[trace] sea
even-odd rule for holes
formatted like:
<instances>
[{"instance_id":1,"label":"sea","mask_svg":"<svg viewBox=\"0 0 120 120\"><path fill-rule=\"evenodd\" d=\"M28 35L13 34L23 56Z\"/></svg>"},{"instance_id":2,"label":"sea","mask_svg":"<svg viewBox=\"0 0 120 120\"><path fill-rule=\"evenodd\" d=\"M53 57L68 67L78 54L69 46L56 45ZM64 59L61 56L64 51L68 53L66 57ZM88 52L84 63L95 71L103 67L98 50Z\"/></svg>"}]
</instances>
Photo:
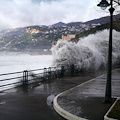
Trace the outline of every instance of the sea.
<instances>
[{"instance_id":1,"label":"sea","mask_svg":"<svg viewBox=\"0 0 120 120\"><path fill-rule=\"evenodd\" d=\"M38 69L47 68L51 66L52 65L52 61L53 59L52 55L34 55L21 53L13 52L0 52L0 74L3 74L17 72L27 70L31 70Z\"/></svg>"}]
</instances>

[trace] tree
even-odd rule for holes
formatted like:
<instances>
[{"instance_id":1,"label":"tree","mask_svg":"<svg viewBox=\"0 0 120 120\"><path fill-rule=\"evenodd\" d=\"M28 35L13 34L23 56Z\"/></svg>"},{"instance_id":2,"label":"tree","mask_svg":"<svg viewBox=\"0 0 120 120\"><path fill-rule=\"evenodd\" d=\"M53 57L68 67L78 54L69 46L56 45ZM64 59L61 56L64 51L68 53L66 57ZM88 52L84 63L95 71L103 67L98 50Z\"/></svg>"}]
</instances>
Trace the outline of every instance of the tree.
<instances>
[{"instance_id":1,"label":"tree","mask_svg":"<svg viewBox=\"0 0 120 120\"><path fill-rule=\"evenodd\" d=\"M120 0L112 0L114 1L113 3L114 9L115 7L116 12L120 13Z\"/></svg>"},{"instance_id":2,"label":"tree","mask_svg":"<svg viewBox=\"0 0 120 120\"><path fill-rule=\"evenodd\" d=\"M118 5L120 5L120 0L112 0Z\"/></svg>"}]
</instances>

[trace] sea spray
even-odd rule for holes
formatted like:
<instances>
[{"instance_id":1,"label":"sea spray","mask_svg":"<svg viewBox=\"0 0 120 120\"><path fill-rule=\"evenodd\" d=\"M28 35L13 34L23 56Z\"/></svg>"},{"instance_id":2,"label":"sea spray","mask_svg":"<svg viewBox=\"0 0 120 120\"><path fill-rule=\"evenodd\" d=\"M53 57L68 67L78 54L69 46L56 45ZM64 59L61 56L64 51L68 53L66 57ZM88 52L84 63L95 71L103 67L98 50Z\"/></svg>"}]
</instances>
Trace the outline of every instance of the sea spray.
<instances>
[{"instance_id":1,"label":"sea spray","mask_svg":"<svg viewBox=\"0 0 120 120\"><path fill-rule=\"evenodd\" d=\"M69 65L74 64L74 65L79 67L79 69L90 70L88 69L93 69L97 70L98 69L102 66L106 67L108 55L108 48L109 34L109 30L104 30L95 34L90 35L87 37L81 39L76 43L70 42L63 40L58 40L57 44L56 45L52 47L53 61L53 65L56 66ZM120 32L113 30L113 53L112 51L113 59L113 64L118 63L120 60Z\"/></svg>"}]
</instances>

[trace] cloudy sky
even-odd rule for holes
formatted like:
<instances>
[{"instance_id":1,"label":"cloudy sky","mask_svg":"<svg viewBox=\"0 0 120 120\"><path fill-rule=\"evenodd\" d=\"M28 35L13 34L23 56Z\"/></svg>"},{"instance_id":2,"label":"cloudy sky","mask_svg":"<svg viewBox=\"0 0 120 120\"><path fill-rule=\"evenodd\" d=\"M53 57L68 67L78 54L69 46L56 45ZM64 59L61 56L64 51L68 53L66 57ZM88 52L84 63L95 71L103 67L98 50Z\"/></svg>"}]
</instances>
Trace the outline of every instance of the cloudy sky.
<instances>
[{"instance_id":1,"label":"cloudy sky","mask_svg":"<svg viewBox=\"0 0 120 120\"><path fill-rule=\"evenodd\" d=\"M97 7L96 5L98 4L99 0L0 0L0 5L1 3L0 10L0 30L1 30L9 28L14 28L27 26L32 25L50 25L61 21L62 22L68 23L69 22L78 22L76 21L82 22L90 20L104 16L109 15L108 13L104 12Z\"/></svg>"}]
</instances>

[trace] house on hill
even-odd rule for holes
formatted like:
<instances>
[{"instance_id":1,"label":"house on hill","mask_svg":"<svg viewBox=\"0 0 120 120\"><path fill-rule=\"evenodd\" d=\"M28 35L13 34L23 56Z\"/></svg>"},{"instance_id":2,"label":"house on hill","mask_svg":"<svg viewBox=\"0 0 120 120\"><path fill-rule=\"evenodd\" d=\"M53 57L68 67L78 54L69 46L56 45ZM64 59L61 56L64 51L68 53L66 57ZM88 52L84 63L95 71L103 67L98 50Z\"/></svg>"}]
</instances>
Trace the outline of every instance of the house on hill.
<instances>
[{"instance_id":1,"label":"house on hill","mask_svg":"<svg viewBox=\"0 0 120 120\"><path fill-rule=\"evenodd\" d=\"M29 34L38 33L40 32L40 30L33 28L26 28L26 33L31 33Z\"/></svg>"},{"instance_id":2,"label":"house on hill","mask_svg":"<svg viewBox=\"0 0 120 120\"><path fill-rule=\"evenodd\" d=\"M62 39L65 40L69 41L74 38L75 38L76 35L74 34L66 34L68 35L62 34Z\"/></svg>"}]
</instances>

